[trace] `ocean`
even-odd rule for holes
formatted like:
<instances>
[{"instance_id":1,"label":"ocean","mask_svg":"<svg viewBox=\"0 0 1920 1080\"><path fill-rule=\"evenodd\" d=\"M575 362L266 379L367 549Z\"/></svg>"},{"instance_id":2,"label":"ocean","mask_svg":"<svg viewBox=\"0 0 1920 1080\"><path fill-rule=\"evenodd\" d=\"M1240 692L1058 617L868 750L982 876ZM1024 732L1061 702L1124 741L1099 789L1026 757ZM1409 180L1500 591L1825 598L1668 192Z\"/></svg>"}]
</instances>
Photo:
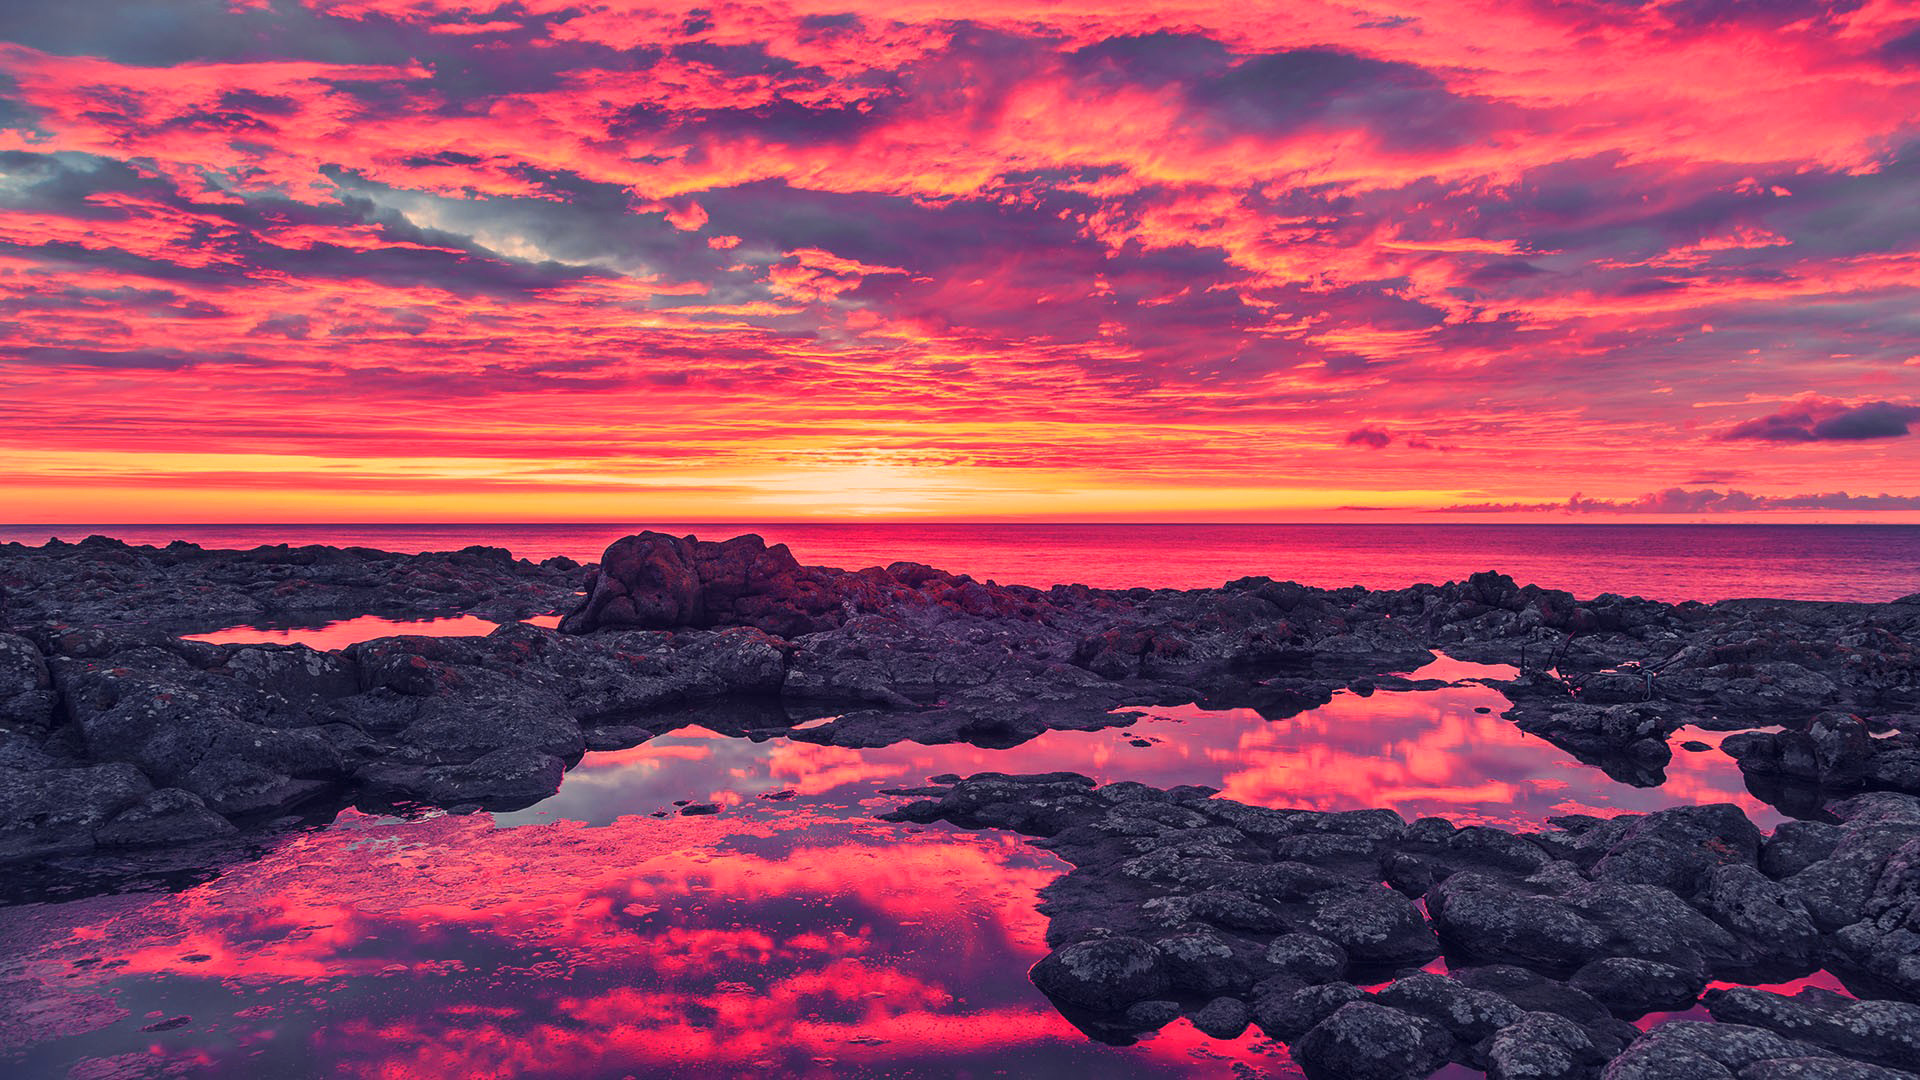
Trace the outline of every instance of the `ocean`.
<instances>
[{"instance_id":1,"label":"ocean","mask_svg":"<svg viewBox=\"0 0 1920 1080\"><path fill-rule=\"evenodd\" d=\"M360 545L410 553L491 544L535 560L558 554L593 561L613 539L645 528L717 540L750 532L789 546L801 562L854 568L908 559L985 580L1041 586L1076 582L1099 587L1207 587L1255 574L1317 586L1386 588L1452 580L1486 569L1586 597L1609 591L1669 601L1764 597L1822 600L1886 601L1920 591L1920 525L1866 525L1084 524L730 523L635 522L582 524L490 524L0 525L0 540L42 544L51 536L75 542L94 532L145 545L182 539L210 547L248 547L272 543Z\"/></svg>"}]
</instances>

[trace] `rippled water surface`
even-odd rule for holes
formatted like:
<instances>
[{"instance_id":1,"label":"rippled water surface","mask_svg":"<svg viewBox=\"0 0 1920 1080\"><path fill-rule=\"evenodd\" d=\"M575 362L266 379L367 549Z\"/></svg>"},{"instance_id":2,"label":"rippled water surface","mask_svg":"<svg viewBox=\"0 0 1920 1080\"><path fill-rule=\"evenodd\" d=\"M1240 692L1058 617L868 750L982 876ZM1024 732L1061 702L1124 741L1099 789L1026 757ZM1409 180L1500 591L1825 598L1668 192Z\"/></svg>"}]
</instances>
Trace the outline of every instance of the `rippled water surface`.
<instances>
[{"instance_id":1,"label":"rippled water surface","mask_svg":"<svg viewBox=\"0 0 1920 1080\"><path fill-rule=\"evenodd\" d=\"M153 545L183 539L211 547L247 547L276 543L361 545L399 551L451 550L474 544L495 545L534 559L561 554L583 561L597 559L610 541L644 527L716 540L749 531L790 546L801 562L856 568L910 559L984 579L1041 586L1077 582L1104 587L1211 587L1242 576L1262 575L1330 588L1358 584L1378 589L1458 579L1487 568L1584 596L1610 592L1674 601L1756 597L1885 601L1920 591L1920 526L1840 525L1052 525L689 523L638 521L587 525L0 525L0 540L42 544L50 535L75 542L94 532Z\"/></svg>"}]
</instances>

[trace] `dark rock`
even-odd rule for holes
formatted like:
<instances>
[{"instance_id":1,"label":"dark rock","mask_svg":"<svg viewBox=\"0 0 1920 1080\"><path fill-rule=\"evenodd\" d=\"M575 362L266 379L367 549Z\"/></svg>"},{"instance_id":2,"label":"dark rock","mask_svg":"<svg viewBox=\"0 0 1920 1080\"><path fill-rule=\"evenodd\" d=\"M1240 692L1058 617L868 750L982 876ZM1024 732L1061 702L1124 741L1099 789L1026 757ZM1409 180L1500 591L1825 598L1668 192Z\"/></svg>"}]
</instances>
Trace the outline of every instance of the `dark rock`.
<instances>
[{"instance_id":1,"label":"dark rock","mask_svg":"<svg viewBox=\"0 0 1920 1080\"><path fill-rule=\"evenodd\" d=\"M1609 937L1604 930L1559 897L1528 892L1480 873L1463 871L1438 884L1427 896L1427 908L1439 936L1450 954L1475 962L1511 962L1548 970L1570 970L1603 954Z\"/></svg>"},{"instance_id":2,"label":"dark rock","mask_svg":"<svg viewBox=\"0 0 1920 1080\"><path fill-rule=\"evenodd\" d=\"M1363 1001L1346 1004L1298 1039L1291 1047L1293 1057L1311 1080L1423 1080L1445 1062L1451 1041L1443 1030L1431 1021L1384 1006Z\"/></svg>"},{"instance_id":3,"label":"dark rock","mask_svg":"<svg viewBox=\"0 0 1920 1080\"><path fill-rule=\"evenodd\" d=\"M1192 1016L1192 1022L1197 1029L1213 1038L1227 1040L1236 1039L1245 1032L1251 1021L1251 1012L1244 1002L1234 997L1219 997L1210 1001Z\"/></svg>"},{"instance_id":4,"label":"dark rock","mask_svg":"<svg viewBox=\"0 0 1920 1080\"><path fill-rule=\"evenodd\" d=\"M1334 982L1281 993L1269 993L1256 998L1253 1010L1254 1022L1271 1037L1287 1041L1295 1040L1338 1010L1351 1003L1365 1000L1366 995L1350 983Z\"/></svg>"},{"instance_id":5,"label":"dark rock","mask_svg":"<svg viewBox=\"0 0 1920 1080\"><path fill-rule=\"evenodd\" d=\"M26 770L0 768L0 862L89 851L96 845L96 832L123 812L141 804L153 790L151 785L139 771L125 764L106 764L81 768Z\"/></svg>"},{"instance_id":6,"label":"dark rock","mask_svg":"<svg viewBox=\"0 0 1920 1080\"><path fill-rule=\"evenodd\" d=\"M1176 990L1195 995L1214 995L1243 992L1251 988L1255 981L1253 970L1246 960L1235 951L1231 943L1220 935L1204 930L1159 939L1154 943L1170 985Z\"/></svg>"},{"instance_id":7,"label":"dark rock","mask_svg":"<svg viewBox=\"0 0 1920 1080\"><path fill-rule=\"evenodd\" d=\"M1766 875L1775 879L1786 878L1829 856L1842 838L1844 832L1839 826L1822 822L1804 821L1787 821L1779 825L1763 844L1759 858L1759 866Z\"/></svg>"},{"instance_id":8,"label":"dark rock","mask_svg":"<svg viewBox=\"0 0 1920 1080\"><path fill-rule=\"evenodd\" d=\"M1580 1080L1598 1075L1598 1067L1606 1058L1585 1029L1570 1020L1552 1013L1530 1012L1522 1015L1520 1019L1496 1032L1490 1041L1486 1054L1488 1080Z\"/></svg>"},{"instance_id":9,"label":"dark rock","mask_svg":"<svg viewBox=\"0 0 1920 1080\"><path fill-rule=\"evenodd\" d=\"M1331 939L1312 934L1290 933L1275 937L1269 944L1264 958L1266 963L1279 972L1308 985L1336 981L1344 975L1348 962L1347 952Z\"/></svg>"},{"instance_id":10,"label":"dark rock","mask_svg":"<svg viewBox=\"0 0 1920 1080\"><path fill-rule=\"evenodd\" d=\"M1819 1058L1832 1056L1805 1043L1790 1040L1760 1028L1732 1024L1674 1021L1649 1030L1609 1064L1604 1073L1605 1080L1691 1080L1696 1077L1745 1077L1750 1066L1777 1059Z\"/></svg>"},{"instance_id":11,"label":"dark rock","mask_svg":"<svg viewBox=\"0 0 1920 1080\"><path fill-rule=\"evenodd\" d=\"M1861 1001L1813 987L1791 997L1745 987L1708 991L1703 1002L1717 1021L1763 1028L1785 1037L1809 1043L1853 1059L1898 1068L1920 1064L1920 1006L1895 1001Z\"/></svg>"},{"instance_id":12,"label":"dark rock","mask_svg":"<svg viewBox=\"0 0 1920 1080\"><path fill-rule=\"evenodd\" d=\"M1705 987L1706 980L1703 974L1667 964L1629 957L1608 957L1586 964L1568 980L1568 985L1589 995L1622 1019L1634 1019L1653 1011L1679 1011L1691 1007Z\"/></svg>"},{"instance_id":13,"label":"dark rock","mask_svg":"<svg viewBox=\"0 0 1920 1080\"><path fill-rule=\"evenodd\" d=\"M1361 892L1323 894L1313 900L1313 913L1306 928L1340 946L1353 962L1368 964L1418 964L1439 955L1439 943L1420 911L1410 900L1390 889L1382 887Z\"/></svg>"},{"instance_id":14,"label":"dark rock","mask_svg":"<svg viewBox=\"0 0 1920 1080\"><path fill-rule=\"evenodd\" d=\"M1520 1008L1498 994L1471 988L1456 980L1430 973L1422 973L1397 980L1376 993L1378 1003L1433 1020L1463 1043L1475 1043L1520 1020L1524 1014Z\"/></svg>"},{"instance_id":15,"label":"dark rock","mask_svg":"<svg viewBox=\"0 0 1920 1080\"><path fill-rule=\"evenodd\" d=\"M1177 1002L1162 1000L1149 1000L1134 1003L1125 1010L1124 1019L1128 1027L1140 1032L1155 1031L1176 1020L1183 1014L1181 1008Z\"/></svg>"},{"instance_id":16,"label":"dark rock","mask_svg":"<svg viewBox=\"0 0 1920 1080\"><path fill-rule=\"evenodd\" d=\"M1031 982L1049 997L1068 1005L1100 1012L1118 1011L1138 1002L1162 998L1171 986L1164 959L1153 944L1136 938L1117 936L1080 942L1060 947L1041 960L1030 972Z\"/></svg>"},{"instance_id":17,"label":"dark rock","mask_svg":"<svg viewBox=\"0 0 1920 1080\"><path fill-rule=\"evenodd\" d=\"M531 747L508 747L485 754L471 762L454 765L425 766L387 763L365 766L355 777L363 787L363 798L375 806L416 803L435 805L474 803L493 809L518 809L554 794L562 782L566 765L557 758Z\"/></svg>"},{"instance_id":18,"label":"dark rock","mask_svg":"<svg viewBox=\"0 0 1920 1080\"><path fill-rule=\"evenodd\" d=\"M56 698L51 677L44 659L36 646L26 637L0 632L0 725L43 730L52 724Z\"/></svg>"},{"instance_id":19,"label":"dark rock","mask_svg":"<svg viewBox=\"0 0 1920 1080\"><path fill-rule=\"evenodd\" d=\"M186 843L230 835L237 831L229 821L209 809L199 796L177 789L162 789L150 793L96 829L96 840L100 847L142 847Z\"/></svg>"}]
</instances>

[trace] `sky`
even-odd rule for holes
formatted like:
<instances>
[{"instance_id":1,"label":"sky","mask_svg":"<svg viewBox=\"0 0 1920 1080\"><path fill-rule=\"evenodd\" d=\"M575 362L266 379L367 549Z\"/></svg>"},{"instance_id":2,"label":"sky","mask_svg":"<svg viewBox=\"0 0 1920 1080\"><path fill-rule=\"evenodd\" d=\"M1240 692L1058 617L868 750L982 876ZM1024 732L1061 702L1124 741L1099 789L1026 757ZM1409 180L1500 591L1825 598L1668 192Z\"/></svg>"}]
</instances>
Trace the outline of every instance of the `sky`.
<instances>
[{"instance_id":1,"label":"sky","mask_svg":"<svg viewBox=\"0 0 1920 1080\"><path fill-rule=\"evenodd\" d=\"M948 520L1920 521L1920 7L1907 0L1441 0L1372 2L778 0L667 6L610 0L96 0L0 6L0 521Z\"/></svg>"}]
</instances>

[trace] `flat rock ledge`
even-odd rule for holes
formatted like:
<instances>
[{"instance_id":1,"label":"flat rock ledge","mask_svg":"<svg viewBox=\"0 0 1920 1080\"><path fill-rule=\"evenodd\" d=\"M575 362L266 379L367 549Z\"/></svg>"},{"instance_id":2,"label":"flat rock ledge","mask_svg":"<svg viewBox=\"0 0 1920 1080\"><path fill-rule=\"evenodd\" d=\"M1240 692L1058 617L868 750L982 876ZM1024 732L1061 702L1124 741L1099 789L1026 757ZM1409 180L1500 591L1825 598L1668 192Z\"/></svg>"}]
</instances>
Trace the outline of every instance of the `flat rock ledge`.
<instances>
[{"instance_id":1,"label":"flat rock ledge","mask_svg":"<svg viewBox=\"0 0 1920 1080\"><path fill-rule=\"evenodd\" d=\"M1676 807L1651 814L1553 819L1554 829L1522 834L1428 818L1408 822L1386 809L1327 812L1245 806L1200 786L1168 789L1061 774L942 777L886 819L1019 831L1074 867L1042 892L1051 951L1029 975L1066 1016L1096 1038L1125 1044L1185 1014L1201 1032L1234 1039L1249 1023L1282 1042L1313 1079L1419 1080L1450 1061L1485 1071L1491 1079L1604 1077L1610 1080L1909 1078L1920 1058L1920 802L1910 795L1872 792L1832 804L1832 824L1793 822L1765 835L1732 804ZM1824 970L1838 975L1857 997L1812 987L1792 996L1726 984L1787 982ZM1699 1007L1716 1021L1658 1020Z\"/></svg>"},{"instance_id":2,"label":"flat rock ledge","mask_svg":"<svg viewBox=\"0 0 1920 1080\"><path fill-rule=\"evenodd\" d=\"M0 549L0 861L204 840L299 807L513 807L545 798L584 750L625 748L688 721L682 710L726 702L736 733L865 748L909 741L1011 747L1050 729L1089 730L1132 723L1136 707L1193 703L1286 719L1336 695L1445 686L1406 677L1441 650L1458 659L1512 665L1486 682L1510 698L1507 718L1630 784L1662 783L1672 734L1687 725L1745 731L1724 741L1757 792L1799 816L1831 820L1825 804L1851 791L1920 791L1920 598L1873 605L1748 601L1672 605L1608 594L1585 601L1486 572L1461 582L1393 590L1318 589L1256 576L1201 590L1008 587L905 562L853 571L800 565L787 549L748 535L718 542L646 532L615 541L597 565L519 560L496 547L412 556L349 548L271 546L243 552L129 546L110 539ZM449 604L500 618L572 605L558 632L508 620L486 638L391 637L326 652L299 646L220 646L179 638L180 626L292 613L446 614Z\"/></svg>"}]
</instances>

